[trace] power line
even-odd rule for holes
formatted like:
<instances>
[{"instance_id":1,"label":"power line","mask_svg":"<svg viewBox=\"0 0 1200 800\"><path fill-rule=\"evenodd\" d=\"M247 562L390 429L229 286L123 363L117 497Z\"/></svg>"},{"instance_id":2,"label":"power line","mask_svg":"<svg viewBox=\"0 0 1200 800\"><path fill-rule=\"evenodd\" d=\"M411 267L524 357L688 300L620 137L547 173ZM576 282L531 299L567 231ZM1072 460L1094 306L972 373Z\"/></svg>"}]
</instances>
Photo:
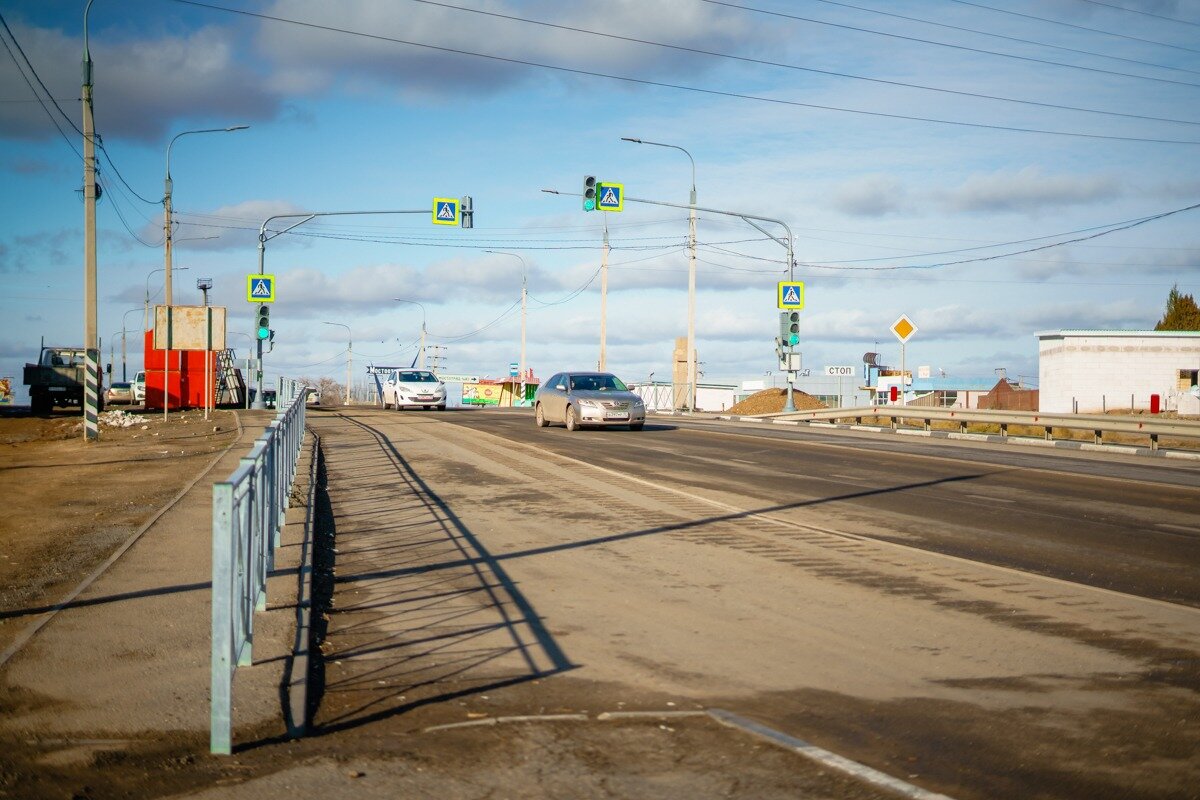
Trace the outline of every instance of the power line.
<instances>
[{"instance_id":1,"label":"power line","mask_svg":"<svg viewBox=\"0 0 1200 800\"><path fill-rule=\"evenodd\" d=\"M1200 27L1200 23L1190 21L1158 14L1138 9L1128 8L1095 0L1079 0L1079 2L1084 2L1094 5L1163 20L1171 22L1193 26Z\"/></svg>"},{"instance_id":2,"label":"power line","mask_svg":"<svg viewBox=\"0 0 1200 800\"><path fill-rule=\"evenodd\" d=\"M1179 50L1191 53L1200 53L1200 50L1132 36L1079 25L995 7L966 0L949 0L958 4L1044 23L1065 27L1076 30L1110 36L1117 38Z\"/></svg>"},{"instance_id":3,"label":"power line","mask_svg":"<svg viewBox=\"0 0 1200 800\"><path fill-rule=\"evenodd\" d=\"M678 90L713 96L747 100L789 107L815 109L883 118L982 129L1088 139L1145 143L1199 145L1200 141L1135 137L1029 128L923 117L815 104L631 77L542 63L411 41L390 37L219 6L194 0L173 0L178 3L265 20L289 24L307 28L431 50L544 69L570 74L601 78L639 85ZM1199 88L1198 84L1182 84ZM715 3L719 0L702 0Z\"/></svg>"},{"instance_id":4,"label":"power line","mask_svg":"<svg viewBox=\"0 0 1200 800\"><path fill-rule=\"evenodd\" d=\"M1001 259L1054 248L1079 242L1090 240L1143 225L1160 219L1200 208L1200 204L1195 204L1190 206L1119 224L1118 226L1077 238L1013 252L940 263L915 265L900 265L873 267L833 266L810 263L803 263L805 267L834 270L863 270L886 271L916 269L931 269Z\"/></svg>"},{"instance_id":5,"label":"power line","mask_svg":"<svg viewBox=\"0 0 1200 800\"><path fill-rule=\"evenodd\" d=\"M718 52L614 34L477 9L467 8L434 0L409 0L413 2L440 7L469 13L594 36L735 61L899 87L1002 102L1101 115L1200 126L1200 122L1109 111L942 88L821 69Z\"/></svg>"},{"instance_id":6,"label":"power line","mask_svg":"<svg viewBox=\"0 0 1200 800\"><path fill-rule=\"evenodd\" d=\"M80 138L86 136L70 116L64 111L40 77L1 14L0 22L20 54L28 70L59 114L75 131ZM102 154L116 176L135 197L149 204L158 205L158 201L150 201L143 197L128 184L103 144L103 136L98 132L93 132L93 144ZM9 52L30 89L64 139L82 162L82 156L65 133L44 101L25 75L25 71L9 49ZM5 43L6 51L9 46Z\"/></svg>"},{"instance_id":7,"label":"power line","mask_svg":"<svg viewBox=\"0 0 1200 800\"><path fill-rule=\"evenodd\" d=\"M1027 44L1105 59L1170 70L1199 74L1197 71L1171 65L1161 64L1068 47L1051 43L1027 39L944 23L855 5L834 0L813 0L823 4L855 10L926 25L1023 44ZM1085 3L1092 0L1080 0Z\"/></svg>"},{"instance_id":8,"label":"power line","mask_svg":"<svg viewBox=\"0 0 1200 800\"><path fill-rule=\"evenodd\" d=\"M772 16L906 41L1039 64L1136 79L1200 88L1200 84L1155 77L1137 75L1031 57L993 51L897 34L866 28L830 22L739 4L725 0L699 0L701 2ZM176 0L176 2L184 2L187 0Z\"/></svg>"},{"instance_id":9,"label":"power line","mask_svg":"<svg viewBox=\"0 0 1200 800\"><path fill-rule=\"evenodd\" d=\"M29 88L35 99L43 109L60 135L82 163L84 157L75 146L30 80L26 73L26 69L45 91L44 85L9 27L2 14L0 14L0 23L9 37L24 61L24 67L13 51L6 39L0 36L0 41L4 46L21 76ZM46 89L46 93L50 98L51 102L58 108L50 92ZM70 119L63 114L67 121L73 125ZM60 115L63 110L59 109Z\"/></svg>"}]
</instances>

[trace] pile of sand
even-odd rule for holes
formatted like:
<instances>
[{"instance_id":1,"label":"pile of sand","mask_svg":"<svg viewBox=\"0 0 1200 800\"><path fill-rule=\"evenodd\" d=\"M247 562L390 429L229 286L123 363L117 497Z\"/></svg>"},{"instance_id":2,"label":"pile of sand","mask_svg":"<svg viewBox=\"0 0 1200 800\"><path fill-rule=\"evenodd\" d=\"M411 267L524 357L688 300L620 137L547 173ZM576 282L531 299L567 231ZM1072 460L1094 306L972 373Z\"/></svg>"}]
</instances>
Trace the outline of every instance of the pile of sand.
<instances>
[{"instance_id":1,"label":"pile of sand","mask_svg":"<svg viewBox=\"0 0 1200 800\"><path fill-rule=\"evenodd\" d=\"M734 415L749 416L782 412L786 401L786 389L772 388L760 391L730 407L725 413ZM803 391L793 390L793 404L797 410L823 409L825 405Z\"/></svg>"}]
</instances>

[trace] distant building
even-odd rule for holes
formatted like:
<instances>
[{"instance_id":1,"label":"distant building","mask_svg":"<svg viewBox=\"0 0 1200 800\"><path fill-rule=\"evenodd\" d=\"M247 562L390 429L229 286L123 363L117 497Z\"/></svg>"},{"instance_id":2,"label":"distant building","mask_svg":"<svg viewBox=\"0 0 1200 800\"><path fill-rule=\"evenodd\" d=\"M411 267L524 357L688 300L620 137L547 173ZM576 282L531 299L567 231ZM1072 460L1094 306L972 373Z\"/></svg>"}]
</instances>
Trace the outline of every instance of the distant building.
<instances>
[{"instance_id":1,"label":"distant building","mask_svg":"<svg viewBox=\"0 0 1200 800\"><path fill-rule=\"evenodd\" d=\"M1031 389L1009 379L1003 376L987 394L979 398L977 408L987 410L1020 411L1038 411L1040 394L1039 389Z\"/></svg>"},{"instance_id":2,"label":"distant building","mask_svg":"<svg viewBox=\"0 0 1200 800\"><path fill-rule=\"evenodd\" d=\"M1099 413L1109 410L1149 410L1152 395L1157 395L1160 409L1187 415L1200 415L1200 389L1196 389L1200 367L1200 332L1150 331L1059 330L1039 332L1039 407L1045 413Z\"/></svg>"}]
</instances>

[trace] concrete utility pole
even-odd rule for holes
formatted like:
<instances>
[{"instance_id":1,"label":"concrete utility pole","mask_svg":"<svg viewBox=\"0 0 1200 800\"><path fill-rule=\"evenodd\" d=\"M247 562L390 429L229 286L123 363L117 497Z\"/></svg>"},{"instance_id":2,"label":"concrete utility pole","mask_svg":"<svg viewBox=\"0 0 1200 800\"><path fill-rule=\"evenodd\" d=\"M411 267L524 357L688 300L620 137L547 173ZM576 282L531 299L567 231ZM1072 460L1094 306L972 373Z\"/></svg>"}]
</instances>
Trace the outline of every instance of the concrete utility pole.
<instances>
[{"instance_id":1,"label":"concrete utility pole","mask_svg":"<svg viewBox=\"0 0 1200 800\"><path fill-rule=\"evenodd\" d=\"M96 180L92 91L92 63L88 43L88 14L94 0L89 0L84 12L84 41L82 99L85 228L84 233L84 322L85 376L83 411L84 422L83 433L85 441L96 441L99 437L98 419L99 407L99 354L97 334L97 315L96 194L97 189Z\"/></svg>"}]
</instances>

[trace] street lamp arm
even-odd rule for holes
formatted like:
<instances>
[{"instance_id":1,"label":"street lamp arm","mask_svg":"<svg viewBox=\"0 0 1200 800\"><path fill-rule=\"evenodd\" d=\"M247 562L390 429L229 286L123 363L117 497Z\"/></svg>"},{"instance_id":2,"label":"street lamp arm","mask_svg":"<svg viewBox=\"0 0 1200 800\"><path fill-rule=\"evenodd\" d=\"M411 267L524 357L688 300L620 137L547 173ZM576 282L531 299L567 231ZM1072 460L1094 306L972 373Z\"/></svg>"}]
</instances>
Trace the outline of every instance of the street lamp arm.
<instances>
[{"instance_id":1,"label":"street lamp arm","mask_svg":"<svg viewBox=\"0 0 1200 800\"><path fill-rule=\"evenodd\" d=\"M688 150L680 146L671 144L648 141L637 138L627 137L621 137L621 140L633 143L664 147L679 150L685 153L691 162L692 172L692 191L694 194L696 187L696 171L694 159Z\"/></svg>"},{"instance_id":2,"label":"street lamp arm","mask_svg":"<svg viewBox=\"0 0 1200 800\"><path fill-rule=\"evenodd\" d=\"M166 153L166 178L170 181L170 169L169 171L171 149L176 140L181 137L187 135L192 134L216 132L229 132L248 129L249 125L235 125L221 128L190 130L179 133L174 136L169 143Z\"/></svg>"}]
</instances>

